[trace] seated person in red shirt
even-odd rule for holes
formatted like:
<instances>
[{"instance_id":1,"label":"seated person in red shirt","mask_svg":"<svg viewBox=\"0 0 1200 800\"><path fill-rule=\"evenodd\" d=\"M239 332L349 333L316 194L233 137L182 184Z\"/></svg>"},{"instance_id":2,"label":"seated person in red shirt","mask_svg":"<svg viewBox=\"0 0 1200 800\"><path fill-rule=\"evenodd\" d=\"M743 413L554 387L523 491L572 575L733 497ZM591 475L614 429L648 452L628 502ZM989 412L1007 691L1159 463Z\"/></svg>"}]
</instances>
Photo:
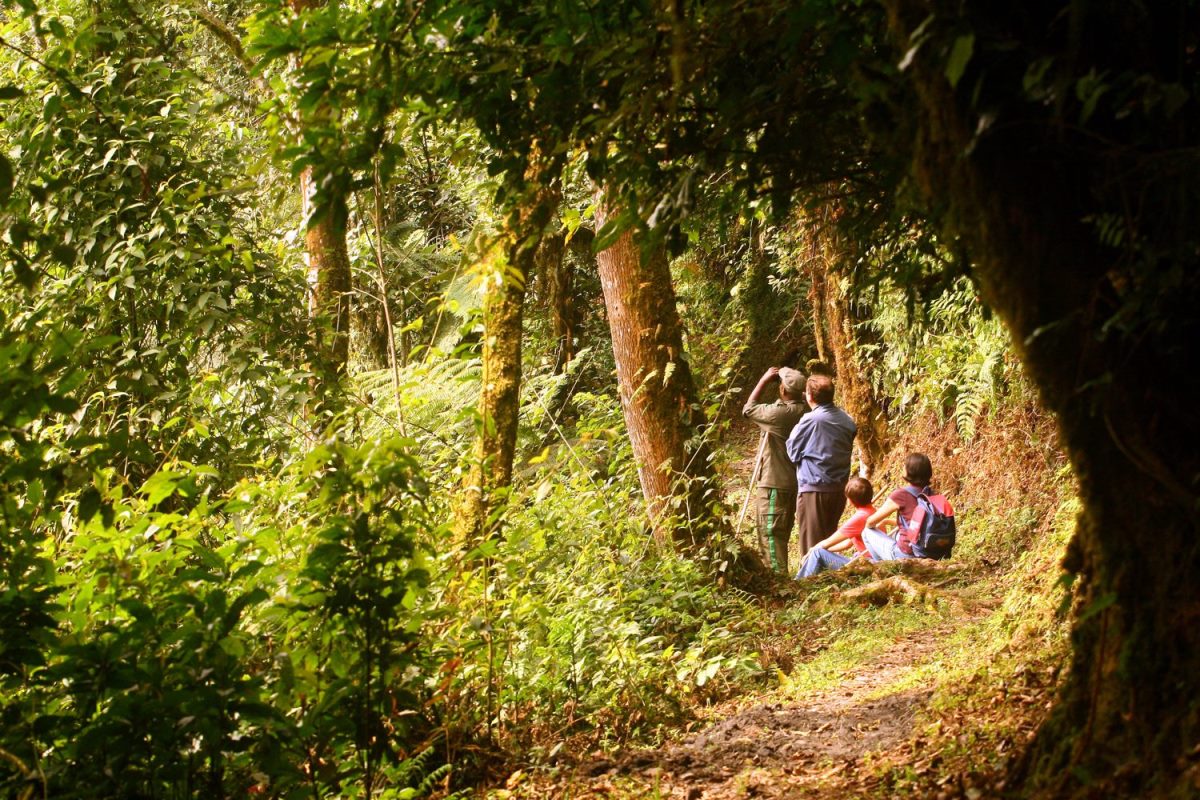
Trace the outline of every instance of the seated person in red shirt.
<instances>
[{"instance_id":1,"label":"seated person in red shirt","mask_svg":"<svg viewBox=\"0 0 1200 800\"><path fill-rule=\"evenodd\" d=\"M867 550L862 539L862 534L868 518L876 512L871 503L873 496L873 487L866 479L855 477L848 481L844 490L846 496L855 508L855 513L837 531L815 545L803 558L795 579L810 577L825 569L839 569L859 556L867 557Z\"/></svg>"}]
</instances>

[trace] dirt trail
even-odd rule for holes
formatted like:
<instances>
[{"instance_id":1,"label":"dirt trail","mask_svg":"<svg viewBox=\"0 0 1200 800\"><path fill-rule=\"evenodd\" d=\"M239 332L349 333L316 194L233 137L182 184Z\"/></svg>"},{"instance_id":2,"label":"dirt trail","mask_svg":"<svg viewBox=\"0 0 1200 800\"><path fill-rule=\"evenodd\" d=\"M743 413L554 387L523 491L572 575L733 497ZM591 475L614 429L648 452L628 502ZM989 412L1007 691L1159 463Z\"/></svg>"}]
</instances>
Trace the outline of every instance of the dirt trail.
<instances>
[{"instance_id":1,"label":"dirt trail","mask_svg":"<svg viewBox=\"0 0 1200 800\"><path fill-rule=\"evenodd\" d=\"M683 740L656 751L636 751L581 766L574 781L572 797L632 796L653 796L691 800L720 800L731 798L851 797L869 790L868 777L860 767L865 755L880 755L911 738L914 718L928 700L929 691L909 689L888 695L885 689L903 679L912 667L929 659L938 650L938 642L955 627L949 625L917 632L899 640L855 676L831 690L806 696L801 703L766 703L739 709Z\"/></svg>"},{"instance_id":2,"label":"dirt trail","mask_svg":"<svg viewBox=\"0 0 1200 800\"><path fill-rule=\"evenodd\" d=\"M573 771L542 787L541 796L558 799L615 798L622 800L650 797L690 800L725 800L751 798L816 798L828 800L879 795L870 765L879 760L898 760L913 736L914 720L930 699L930 690L905 688L902 683L912 668L934 658L948 634L972 621L973 613L963 618L903 636L835 688L789 701L732 701L712 711L709 725L657 750L632 750L581 764ZM746 431L732 439L737 457L725 464L721 473L738 508L744 498L758 444L757 431Z\"/></svg>"}]
</instances>

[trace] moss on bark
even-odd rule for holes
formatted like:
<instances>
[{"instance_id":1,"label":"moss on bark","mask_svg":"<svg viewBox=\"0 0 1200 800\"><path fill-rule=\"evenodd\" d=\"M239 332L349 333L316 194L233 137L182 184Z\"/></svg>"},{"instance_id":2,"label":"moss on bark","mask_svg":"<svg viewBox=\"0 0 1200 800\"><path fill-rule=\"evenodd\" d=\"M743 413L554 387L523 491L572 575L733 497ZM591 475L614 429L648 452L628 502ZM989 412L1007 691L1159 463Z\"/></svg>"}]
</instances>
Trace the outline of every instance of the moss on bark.
<instances>
[{"instance_id":1,"label":"moss on bark","mask_svg":"<svg viewBox=\"0 0 1200 800\"><path fill-rule=\"evenodd\" d=\"M521 377L522 325L526 286L534 267L537 249L560 198L557 161L535 154L527 171L527 193L509 216L506 228L490 248L482 269L485 285L481 388L475 444L455 514L454 530L457 539L467 546L490 533L489 517L497 505L499 494L510 486L517 438Z\"/></svg>"},{"instance_id":2,"label":"moss on bark","mask_svg":"<svg viewBox=\"0 0 1200 800\"><path fill-rule=\"evenodd\" d=\"M1138 183L1134 172L1111 178L1112 161L1127 157L1134 144L1117 142L1108 150L1054 125L1038 107L1014 108L999 128L980 138L978 114L969 96L951 87L940 63L919 57L912 66L911 82L920 105L913 173L928 199L946 204L945 227L967 243L984 300L1003 318L1045 405L1056 415L1063 442L1078 477L1084 512L1063 566L1078 575L1082 587L1072 637L1074 659L1055 710L1030 747L1015 777L1028 793L1057 796L1164 795L1189 791L1177 780L1200 735L1200 710L1195 689L1200 667L1200 601L1195 587L1200 561L1196 482L1199 475L1197 415L1183 399L1195 382L1195 356L1177 346L1197 335L1196 285L1136 294L1132 288L1167 284L1161 271L1179 266L1103 245L1088 221ZM1026 14L973 20L977 29L1006 41L1035 42L1054 21L1029 7ZM931 11L924 3L890 0L886 4L897 46L907 50L910 34ZM1110 8L1111 18L1092 18L1090 35L1102 42L1128 28L1121 12ZM1154 245L1169 253L1175 243L1161 240ZM960 14L948 6L933 13Z\"/></svg>"}]
</instances>

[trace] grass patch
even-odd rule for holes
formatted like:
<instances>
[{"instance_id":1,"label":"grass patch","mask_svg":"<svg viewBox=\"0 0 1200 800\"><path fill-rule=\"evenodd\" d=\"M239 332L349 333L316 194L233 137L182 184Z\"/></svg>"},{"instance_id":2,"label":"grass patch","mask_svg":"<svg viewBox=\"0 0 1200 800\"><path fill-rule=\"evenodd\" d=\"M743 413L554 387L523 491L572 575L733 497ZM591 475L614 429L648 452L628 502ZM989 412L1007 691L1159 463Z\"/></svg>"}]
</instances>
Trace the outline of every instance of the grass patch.
<instances>
[{"instance_id":1,"label":"grass patch","mask_svg":"<svg viewBox=\"0 0 1200 800\"><path fill-rule=\"evenodd\" d=\"M862 668L904 636L935 626L944 621L940 616L923 609L903 606L890 606L885 609L846 607L832 610L805 625L824 626L825 636L810 644L818 649L816 656L796 666L790 674L780 673L780 682L785 694L793 698L827 690L856 675Z\"/></svg>"}]
</instances>

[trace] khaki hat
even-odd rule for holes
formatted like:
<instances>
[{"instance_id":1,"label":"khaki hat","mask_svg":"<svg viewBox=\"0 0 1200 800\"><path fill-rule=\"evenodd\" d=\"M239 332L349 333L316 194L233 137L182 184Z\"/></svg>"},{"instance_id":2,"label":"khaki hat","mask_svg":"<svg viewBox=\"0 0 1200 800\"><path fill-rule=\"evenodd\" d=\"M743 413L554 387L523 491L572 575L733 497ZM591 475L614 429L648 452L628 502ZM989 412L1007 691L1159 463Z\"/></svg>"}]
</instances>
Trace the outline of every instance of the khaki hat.
<instances>
[{"instance_id":1,"label":"khaki hat","mask_svg":"<svg viewBox=\"0 0 1200 800\"><path fill-rule=\"evenodd\" d=\"M783 388L793 400L800 400L804 398L806 380L804 375L797 370L787 367L781 367L778 374Z\"/></svg>"}]
</instances>

